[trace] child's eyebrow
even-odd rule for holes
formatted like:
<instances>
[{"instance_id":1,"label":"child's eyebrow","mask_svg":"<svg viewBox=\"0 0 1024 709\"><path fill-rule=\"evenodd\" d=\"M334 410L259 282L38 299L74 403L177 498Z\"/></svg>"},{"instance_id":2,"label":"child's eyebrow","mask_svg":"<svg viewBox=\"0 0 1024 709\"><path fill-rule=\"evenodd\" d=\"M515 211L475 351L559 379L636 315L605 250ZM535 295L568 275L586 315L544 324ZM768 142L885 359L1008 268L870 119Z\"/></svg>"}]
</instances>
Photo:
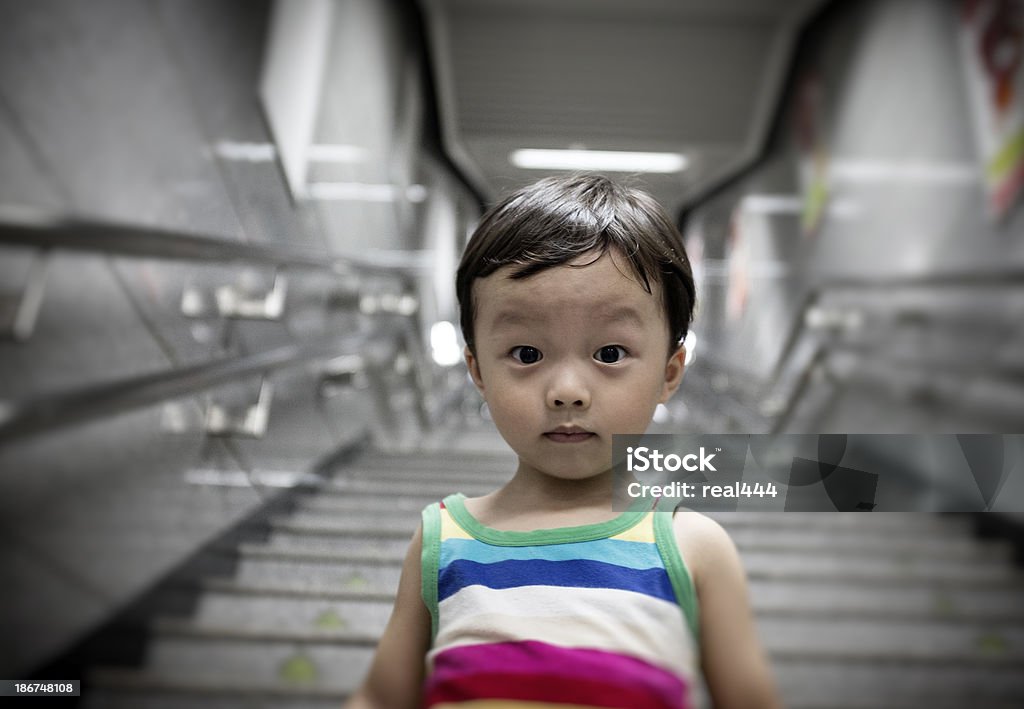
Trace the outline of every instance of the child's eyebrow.
<instances>
[{"instance_id":1,"label":"child's eyebrow","mask_svg":"<svg viewBox=\"0 0 1024 709\"><path fill-rule=\"evenodd\" d=\"M537 318L525 315L521 312L510 310L505 310L500 312L493 318L493 326L496 327L510 325L517 325L528 324L532 322L536 322Z\"/></svg>"},{"instance_id":2,"label":"child's eyebrow","mask_svg":"<svg viewBox=\"0 0 1024 709\"><path fill-rule=\"evenodd\" d=\"M625 306L620 306L609 309L601 309L598 313L598 317L605 320L619 322L625 322L642 329L646 324L644 319L638 311L631 307Z\"/></svg>"}]
</instances>

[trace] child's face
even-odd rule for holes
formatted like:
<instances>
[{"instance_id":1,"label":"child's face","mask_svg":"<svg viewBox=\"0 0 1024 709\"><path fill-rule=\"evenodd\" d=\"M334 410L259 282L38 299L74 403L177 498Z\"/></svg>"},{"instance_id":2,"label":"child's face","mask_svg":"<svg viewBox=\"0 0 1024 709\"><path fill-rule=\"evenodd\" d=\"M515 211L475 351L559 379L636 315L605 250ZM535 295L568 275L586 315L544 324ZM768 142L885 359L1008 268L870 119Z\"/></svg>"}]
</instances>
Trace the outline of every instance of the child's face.
<instances>
[{"instance_id":1,"label":"child's face","mask_svg":"<svg viewBox=\"0 0 1024 709\"><path fill-rule=\"evenodd\" d=\"M679 385L683 370L683 349L668 354L669 332L658 288L647 294L623 256L613 250L588 266L555 266L523 279L509 278L515 267L507 266L474 283L476 356L465 350L470 373L484 397L498 430L519 457L521 466L563 479L586 479L610 469L612 434L643 433L649 425L656 405L667 400ZM586 254L571 263L584 264L594 258Z\"/></svg>"}]
</instances>

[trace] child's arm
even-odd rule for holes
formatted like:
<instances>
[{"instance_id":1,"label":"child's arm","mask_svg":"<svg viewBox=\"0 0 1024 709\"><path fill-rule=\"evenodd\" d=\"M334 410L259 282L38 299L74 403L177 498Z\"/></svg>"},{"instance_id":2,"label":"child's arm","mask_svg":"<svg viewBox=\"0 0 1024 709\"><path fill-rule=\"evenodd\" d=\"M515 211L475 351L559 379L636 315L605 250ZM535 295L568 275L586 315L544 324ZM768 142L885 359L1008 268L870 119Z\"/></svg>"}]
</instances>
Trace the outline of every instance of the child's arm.
<instances>
[{"instance_id":1,"label":"child's arm","mask_svg":"<svg viewBox=\"0 0 1024 709\"><path fill-rule=\"evenodd\" d=\"M430 616L421 596L421 561L422 527L413 536L405 558L392 614L378 645L371 667L363 684L345 705L345 709L402 709L420 706L422 685L424 678L424 660L430 644L431 624Z\"/></svg>"},{"instance_id":2,"label":"child's arm","mask_svg":"<svg viewBox=\"0 0 1024 709\"><path fill-rule=\"evenodd\" d=\"M701 665L713 705L717 709L776 709L781 706L770 670L770 666L758 639L749 600L745 573L735 546L724 529L715 521L699 513L680 510L675 516L674 527L680 550L693 578L699 603L700 647Z\"/></svg>"}]
</instances>

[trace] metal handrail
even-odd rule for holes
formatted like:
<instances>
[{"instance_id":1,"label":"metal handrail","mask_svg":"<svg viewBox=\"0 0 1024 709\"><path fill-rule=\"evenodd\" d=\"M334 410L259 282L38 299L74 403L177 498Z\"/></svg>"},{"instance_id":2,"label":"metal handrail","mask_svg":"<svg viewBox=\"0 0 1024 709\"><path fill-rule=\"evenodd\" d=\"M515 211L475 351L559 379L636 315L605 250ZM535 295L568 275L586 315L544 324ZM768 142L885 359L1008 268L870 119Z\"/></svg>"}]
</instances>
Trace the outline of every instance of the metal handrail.
<instances>
[{"instance_id":1,"label":"metal handrail","mask_svg":"<svg viewBox=\"0 0 1024 709\"><path fill-rule=\"evenodd\" d=\"M413 264L384 264L365 258L343 257L267 244L254 245L147 226L75 218L53 217L28 209L0 206L0 246L28 247L48 251L58 249L133 257L217 263L243 263L324 271L344 277L366 272L391 275L406 281L421 268ZM5 404L0 410L0 443L75 423L198 392L232 380L310 361L350 353L354 350L404 333L406 325L383 313L389 324L371 333L361 333L304 344L290 345L264 352L79 388L37 399ZM417 387L421 399L426 394Z\"/></svg>"},{"instance_id":2,"label":"metal handrail","mask_svg":"<svg viewBox=\"0 0 1024 709\"><path fill-rule=\"evenodd\" d=\"M773 389L780 380L791 354L807 328L806 312L815 306L826 292L841 290L888 290L899 289L977 287L987 288L1024 286L1024 270L1007 270L989 274L977 272L938 274L904 277L842 278L822 283L810 289L805 296L779 356L768 379L767 391ZM788 396L772 426L772 432L779 432L795 410L797 403L809 386L811 372L825 361L829 351L836 347L819 345L808 361ZM1016 378L1022 376L1018 368L1001 368L1001 372Z\"/></svg>"},{"instance_id":3,"label":"metal handrail","mask_svg":"<svg viewBox=\"0 0 1024 709\"><path fill-rule=\"evenodd\" d=\"M338 274L350 274L358 270L392 274L402 276L414 273L420 269L407 265L382 264L366 258L330 254L279 246L274 244L254 244L230 241L217 236L200 236L190 233L147 226L74 217L55 217L20 208L2 207L0 211L0 244L21 247L97 252L129 257L208 262L243 262L280 267L322 270Z\"/></svg>"},{"instance_id":4,"label":"metal handrail","mask_svg":"<svg viewBox=\"0 0 1024 709\"><path fill-rule=\"evenodd\" d=\"M779 356L768 380L774 385L778 380L788 360L789 356L807 327L806 314L820 299L827 291L844 290L881 290L909 288L962 287L991 287L1024 286L1024 270L1010 270L992 274L972 273L931 274L920 276L899 277L839 278L813 286L806 293L798 311L798 316L791 327Z\"/></svg>"},{"instance_id":5,"label":"metal handrail","mask_svg":"<svg viewBox=\"0 0 1024 709\"><path fill-rule=\"evenodd\" d=\"M264 374L271 371L339 355L399 336L403 331L398 323L389 323L374 331L353 333L300 345L288 345L262 352L128 378L106 383L85 386L73 390L10 405L0 413L0 444L80 422L115 414L196 393L246 376Z\"/></svg>"}]
</instances>

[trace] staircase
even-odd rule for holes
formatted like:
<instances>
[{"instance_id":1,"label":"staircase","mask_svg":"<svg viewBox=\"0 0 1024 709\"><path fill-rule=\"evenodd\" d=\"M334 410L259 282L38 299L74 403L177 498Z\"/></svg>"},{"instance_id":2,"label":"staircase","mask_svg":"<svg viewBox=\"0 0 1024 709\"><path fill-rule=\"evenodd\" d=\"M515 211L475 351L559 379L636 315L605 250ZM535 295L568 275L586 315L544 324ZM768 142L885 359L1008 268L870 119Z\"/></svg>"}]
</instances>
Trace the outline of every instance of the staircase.
<instances>
[{"instance_id":1,"label":"staircase","mask_svg":"<svg viewBox=\"0 0 1024 709\"><path fill-rule=\"evenodd\" d=\"M190 706L205 709L252 709L270 707L293 709L337 708L365 676L378 638L389 616L405 550L424 506L456 490L479 495L500 486L514 471L514 459L508 455L465 452L447 455L435 453L420 455L374 455L353 463L311 495L304 496L294 513L271 521L271 533L266 542L222 551L239 555L235 577L207 579L193 618L154 618L151 642L142 668L99 667L88 674L82 705L87 709L176 709Z\"/></svg>"},{"instance_id":2,"label":"staircase","mask_svg":"<svg viewBox=\"0 0 1024 709\"><path fill-rule=\"evenodd\" d=\"M769 652L785 705L791 709L885 707L1024 707L1024 576L1012 566L1009 548L974 538L967 518L914 514L718 513L716 517L730 532L744 557L760 635ZM510 476L515 462L509 455L452 450L411 455L381 454L365 456L301 501L293 514L274 520L268 541L223 551L239 555L235 577L206 579L196 612L192 618L153 618L150 644L141 668L98 667L87 674L83 705L89 709L177 709L338 708L346 695L361 682L388 617L405 549L423 506L455 490L472 496L492 490Z\"/></svg>"}]
</instances>

